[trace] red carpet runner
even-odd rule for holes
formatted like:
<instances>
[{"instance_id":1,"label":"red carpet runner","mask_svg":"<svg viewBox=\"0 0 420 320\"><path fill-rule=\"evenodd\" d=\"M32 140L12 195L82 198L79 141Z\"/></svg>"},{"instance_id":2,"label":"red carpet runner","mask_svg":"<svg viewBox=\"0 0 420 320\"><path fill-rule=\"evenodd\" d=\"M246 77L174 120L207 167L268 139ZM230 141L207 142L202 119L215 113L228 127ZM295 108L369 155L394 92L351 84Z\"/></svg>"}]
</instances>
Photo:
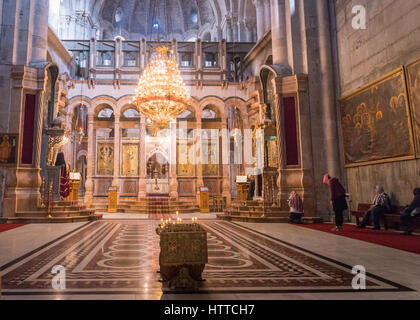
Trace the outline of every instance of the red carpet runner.
<instances>
[{"instance_id":1,"label":"red carpet runner","mask_svg":"<svg viewBox=\"0 0 420 320\"><path fill-rule=\"evenodd\" d=\"M355 225L343 225L343 232L334 232L330 230L335 226L332 224L314 224L312 225L297 225L299 226L315 230L321 231L346 237L380 245L413 253L420 254L420 236L415 235L407 236L397 232L388 230L388 231L383 230L377 231L368 228L366 229L357 229Z\"/></svg>"},{"instance_id":2,"label":"red carpet runner","mask_svg":"<svg viewBox=\"0 0 420 320\"><path fill-rule=\"evenodd\" d=\"M3 232L14 229L25 225L23 224L0 224L0 232Z\"/></svg>"},{"instance_id":3,"label":"red carpet runner","mask_svg":"<svg viewBox=\"0 0 420 320\"><path fill-rule=\"evenodd\" d=\"M147 198L147 208L148 218L150 219L154 219L159 220L162 218L165 220L170 218L169 198L167 197L151 197Z\"/></svg>"}]
</instances>

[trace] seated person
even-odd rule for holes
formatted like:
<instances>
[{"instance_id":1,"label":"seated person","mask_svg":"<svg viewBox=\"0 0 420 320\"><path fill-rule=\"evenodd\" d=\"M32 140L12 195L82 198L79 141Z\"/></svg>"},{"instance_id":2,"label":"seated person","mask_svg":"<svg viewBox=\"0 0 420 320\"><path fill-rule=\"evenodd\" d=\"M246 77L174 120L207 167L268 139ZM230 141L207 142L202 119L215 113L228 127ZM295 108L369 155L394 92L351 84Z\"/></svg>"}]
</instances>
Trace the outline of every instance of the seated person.
<instances>
[{"instance_id":1,"label":"seated person","mask_svg":"<svg viewBox=\"0 0 420 320\"><path fill-rule=\"evenodd\" d=\"M401 224L406 230L404 234L407 235L411 235L414 230L415 226L414 223L413 218L420 214L420 188L416 188L413 190L414 198L410 205L406 206L400 215L401 223Z\"/></svg>"},{"instance_id":2,"label":"seated person","mask_svg":"<svg viewBox=\"0 0 420 320\"><path fill-rule=\"evenodd\" d=\"M290 208L290 223L302 224L301 223L303 222L301 221L303 214L303 203L301 197L294 191L292 191L290 195L288 200L288 204Z\"/></svg>"},{"instance_id":3,"label":"seated person","mask_svg":"<svg viewBox=\"0 0 420 320\"><path fill-rule=\"evenodd\" d=\"M391 210L391 205L389 196L385 193L383 187L379 186L376 186L376 194L374 198L370 209L366 212L364 217L361 223L356 228L365 228L369 221L372 215L373 217L374 226L373 230L380 230L380 219L383 215Z\"/></svg>"}]
</instances>

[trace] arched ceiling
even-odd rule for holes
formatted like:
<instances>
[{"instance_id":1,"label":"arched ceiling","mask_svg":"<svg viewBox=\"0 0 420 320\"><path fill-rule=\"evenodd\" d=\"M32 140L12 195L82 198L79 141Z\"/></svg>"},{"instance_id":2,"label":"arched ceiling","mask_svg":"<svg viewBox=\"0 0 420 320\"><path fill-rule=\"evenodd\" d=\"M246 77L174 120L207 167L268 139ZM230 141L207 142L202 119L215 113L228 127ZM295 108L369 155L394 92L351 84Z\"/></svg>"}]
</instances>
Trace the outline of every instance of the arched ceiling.
<instances>
[{"instance_id":1,"label":"arched ceiling","mask_svg":"<svg viewBox=\"0 0 420 320\"><path fill-rule=\"evenodd\" d=\"M110 38L120 35L129 40L136 40L143 38L153 41L158 35L162 38L168 40L175 38L179 40L189 40L193 38L201 38L206 34L210 34L212 40L219 40L223 35L226 17L233 17L240 23L246 20L255 19L255 8L252 0L62 0L62 6L67 15L71 15L78 10L82 10L88 13L99 30L100 38ZM159 25L159 32L153 27L156 21Z\"/></svg>"}]
</instances>

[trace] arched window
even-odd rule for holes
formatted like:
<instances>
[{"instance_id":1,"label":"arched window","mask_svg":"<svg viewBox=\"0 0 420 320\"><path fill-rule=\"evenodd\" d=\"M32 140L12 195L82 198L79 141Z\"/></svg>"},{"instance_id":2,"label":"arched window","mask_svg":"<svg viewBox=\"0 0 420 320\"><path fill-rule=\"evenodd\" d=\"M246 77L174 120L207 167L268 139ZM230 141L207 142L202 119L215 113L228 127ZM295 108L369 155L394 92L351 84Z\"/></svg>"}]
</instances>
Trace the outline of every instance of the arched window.
<instances>
[{"instance_id":1,"label":"arched window","mask_svg":"<svg viewBox=\"0 0 420 320\"><path fill-rule=\"evenodd\" d=\"M206 107L202 112L202 119L217 119L218 117L217 113L210 107Z\"/></svg>"},{"instance_id":2,"label":"arched window","mask_svg":"<svg viewBox=\"0 0 420 320\"><path fill-rule=\"evenodd\" d=\"M190 19L193 24L197 24L198 22L198 13L197 9L193 8L194 9L191 9L190 15Z\"/></svg>"},{"instance_id":3,"label":"arched window","mask_svg":"<svg viewBox=\"0 0 420 320\"><path fill-rule=\"evenodd\" d=\"M127 120L136 120L140 118L140 114L139 111L134 108L127 108L123 113L123 118Z\"/></svg>"},{"instance_id":4,"label":"arched window","mask_svg":"<svg viewBox=\"0 0 420 320\"><path fill-rule=\"evenodd\" d=\"M110 120L114 118L114 113L111 107L105 107L99 111L97 118L101 120Z\"/></svg>"}]
</instances>

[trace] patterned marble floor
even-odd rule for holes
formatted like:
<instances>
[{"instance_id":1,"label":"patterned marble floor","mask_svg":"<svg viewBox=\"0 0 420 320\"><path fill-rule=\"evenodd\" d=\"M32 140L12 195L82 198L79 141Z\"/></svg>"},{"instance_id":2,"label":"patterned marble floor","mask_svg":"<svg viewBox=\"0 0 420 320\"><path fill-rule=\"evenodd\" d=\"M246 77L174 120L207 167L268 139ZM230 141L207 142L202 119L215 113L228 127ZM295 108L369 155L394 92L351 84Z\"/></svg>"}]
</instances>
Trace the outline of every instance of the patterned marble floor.
<instances>
[{"instance_id":1,"label":"patterned marble floor","mask_svg":"<svg viewBox=\"0 0 420 320\"><path fill-rule=\"evenodd\" d=\"M120 298L161 299L162 295L158 272L159 238L154 231L158 222L151 220L106 220L81 225L53 240L1 266L2 276L2 292L5 298L18 299L28 297L71 299L77 296L111 299ZM272 232L261 232L246 225L206 220L201 223L208 233L209 262L204 271L205 281L201 290L201 296L233 298L238 295L280 298L284 295L327 295L346 293L352 298L359 298L350 285L354 276L351 272L351 266L334 259L272 236ZM377 274L369 273L366 293L370 293L373 298L379 294L389 293L395 296L405 293L417 293L416 289L400 283L392 278L384 278ZM52 289L52 268L57 265L64 266L66 273L66 290L56 290ZM313 234L314 238L326 236L318 232ZM197 298L200 294L193 296L177 296L185 298ZM299 232L314 232L301 229ZM0 245L0 258L3 253ZM13 231L8 231L11 238Z\"/></svg>"}]
</instances>

